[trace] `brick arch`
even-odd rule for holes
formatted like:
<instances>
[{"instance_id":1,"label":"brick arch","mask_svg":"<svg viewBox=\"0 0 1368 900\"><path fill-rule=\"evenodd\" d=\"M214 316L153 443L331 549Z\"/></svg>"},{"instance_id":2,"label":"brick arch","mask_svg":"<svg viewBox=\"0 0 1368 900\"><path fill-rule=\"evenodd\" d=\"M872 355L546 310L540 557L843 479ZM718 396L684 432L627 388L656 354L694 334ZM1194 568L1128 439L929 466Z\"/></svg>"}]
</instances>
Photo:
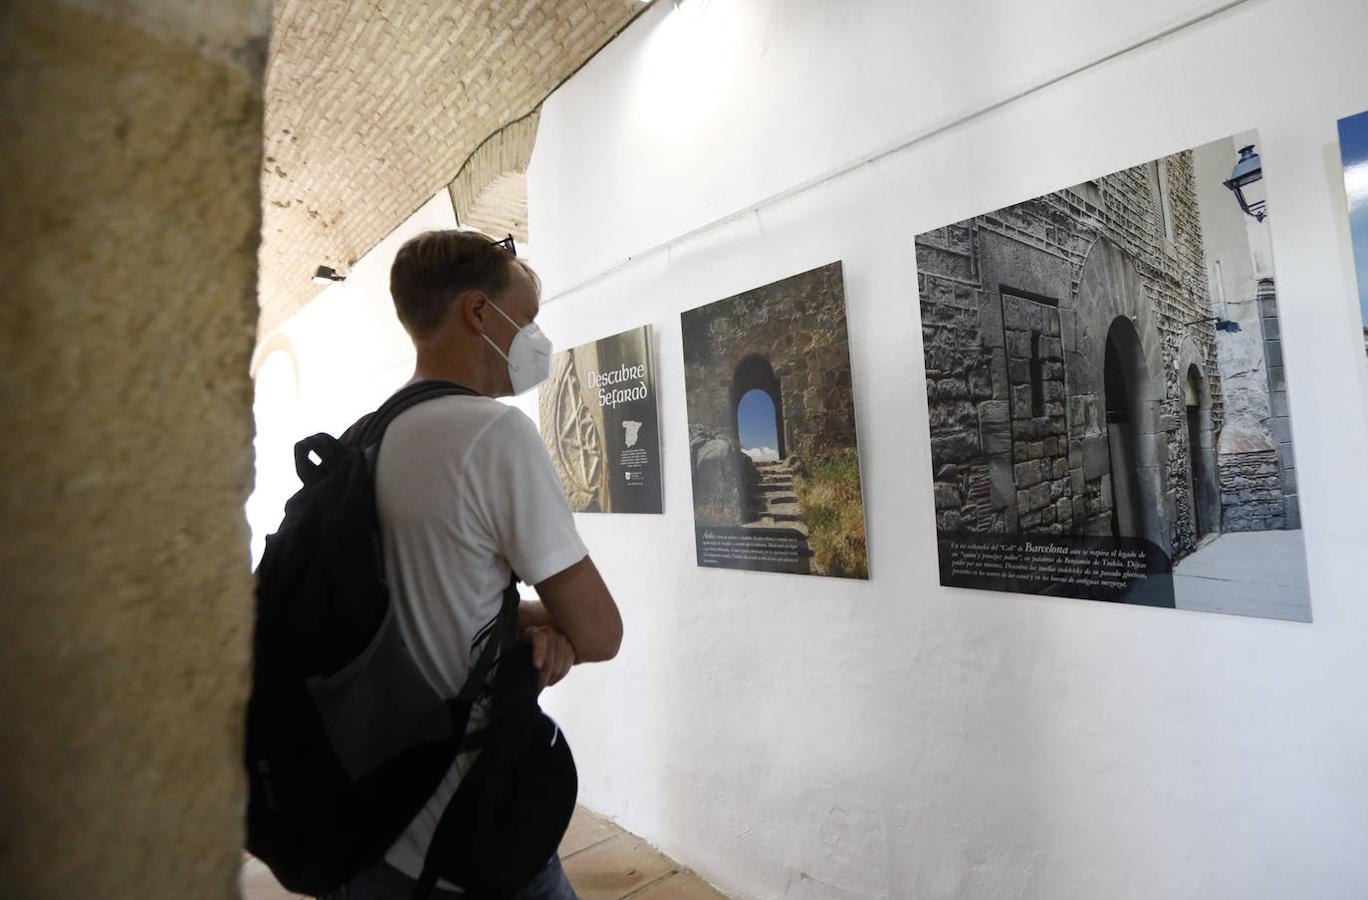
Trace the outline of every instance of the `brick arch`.
<instances>
[{"instance_id":1,"label":"brick arch","mask_svg":"<svg viewBox=\"0 0 1368 900\"><path fill-rule=\"evenodd\" d=\"M294 379L295 394L298 395L300 390L300 367L297 350L291 338L282 331L276 331L259 342L254 350L249 367L250 378L255 381L262 366L268 358L277 353L282 353L288 359Z\"/></svg>"},{"instance_id":2,"label":"brick arch","mask_svg":"<svg viewBox=\"0 0 1368 900\"><path fill-rule=\"evenodd\" d=\"M596 3L528 3L396 4L389 15L379 15L376 3L275 3L266 78L259 292L262 333L269 332L319 294L309 276L320 263L344 270L372 249L444 185L452 182L491 136L540 107L544 99L649 5L627 0ZM473 202L493 177L480 180L468 198ZM493 176L526 170L524 165L498 167ZM332 36L348 36L344 52Z\"/></svg>"},{"instance_id":3,"label":"brick arch","mask_svg":"<svg viewBox=\"0 0 1368 900\"><path fill-rule=\"evenodd\" d=\"M448 187L458 223L498 237L511 233L520 244L528 241L526 172L535 141L539 119L539 109L496 132L471 155Z\"/></svg>"},{"instance_id":4,"label":"brick arch","mask_svg":"<svg viewBox=\"0 0 1368 900\"><path fill-rule=\"evenodd\" d=\"M1142 278L1127 255L1115 243L1100 237L1090 248L1079 276L1074 307L1077 332L1076 347L1085 365L1070 370L1071 390L1081 393L1099 391L1103 386L1100 381L1107 336L1116 318L1126 318L1135 329L1141 352L1141 400L1155 405L1164 399L1165 389L1161 343L1154 311Z\"/></svg>"},{"instance_id":5,"label":"brick arch","mask_svg":"<svg viewBox=\"0 0 1368 900\"><path fill-rule=\"evenodd\" d=\"M730 419L739 445L740 440L739 417L739 406L742 398L753 390L761 390L770 397L774 409L777 445L776 449L781 460L787 456L783 394L780 381L770 361L764 354L752 353L744 357L737 365L731 382L729 403Z\"/></svg>"}]
</instances>

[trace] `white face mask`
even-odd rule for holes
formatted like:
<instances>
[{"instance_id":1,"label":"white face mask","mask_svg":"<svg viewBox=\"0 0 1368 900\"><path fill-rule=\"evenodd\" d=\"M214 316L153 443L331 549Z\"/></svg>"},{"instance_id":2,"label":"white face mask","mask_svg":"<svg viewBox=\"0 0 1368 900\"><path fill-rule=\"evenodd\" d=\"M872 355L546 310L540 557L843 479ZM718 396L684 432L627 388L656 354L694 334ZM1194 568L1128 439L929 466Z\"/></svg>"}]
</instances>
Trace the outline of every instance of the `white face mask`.
<instances>
[{"instance_id":1,"label":"white face mask","mask_svg":"<svg viewBox=\"0 0 1368 900\"><path fill-rule=\"evenodd\" d=\"M521 394L539 385L549 377L550 371L552 348L551 342L534 322L518 329L506 354L486 335L482 335L486 341L507 363L513 394ZM517 323L490 300L489 304L517 329Z\"/></svg>"}]
</instances>

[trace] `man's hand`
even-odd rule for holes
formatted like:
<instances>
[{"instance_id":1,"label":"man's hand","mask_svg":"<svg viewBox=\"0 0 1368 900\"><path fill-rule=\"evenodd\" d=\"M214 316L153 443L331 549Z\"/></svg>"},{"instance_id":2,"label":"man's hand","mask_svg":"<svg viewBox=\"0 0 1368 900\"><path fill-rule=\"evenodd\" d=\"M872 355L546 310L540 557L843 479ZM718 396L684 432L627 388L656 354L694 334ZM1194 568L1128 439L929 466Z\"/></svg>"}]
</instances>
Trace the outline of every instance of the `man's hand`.
<instances>
[{"instance_id":1,"label":"man's hand","mask_svg":"<svg viewBox=\"0 0 1368 900\"><path fill-rule=\"evenodd\" d=\"M521 630L520 639L531 644L533 663L540 673L540 686L544 688L555 684L565 676L576 661L574 648L566 636L557 630L548 626L532 626Z\"/></svg>"}]
</instances>

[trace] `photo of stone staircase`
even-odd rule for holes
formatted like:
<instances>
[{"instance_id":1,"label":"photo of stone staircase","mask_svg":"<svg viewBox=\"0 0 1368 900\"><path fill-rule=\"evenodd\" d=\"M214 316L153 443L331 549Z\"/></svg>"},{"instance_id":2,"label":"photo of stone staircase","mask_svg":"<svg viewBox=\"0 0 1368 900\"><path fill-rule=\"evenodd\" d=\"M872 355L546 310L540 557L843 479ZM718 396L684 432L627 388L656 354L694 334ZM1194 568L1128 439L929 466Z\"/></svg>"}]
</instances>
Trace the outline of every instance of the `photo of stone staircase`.
<instances>
[{"instance_id":1,"label":"photo of stone staircase","mask_svg":"<svg viewBox=\"0 0 1368 900\"><path fill-rule=\"evenodd\" d=\"M682 313L681 318L697 557L699 565L777 573L868 579L868 564L842 268L838 261Z\"/></svg>"},{"instance_id":2,"label":"photo of stone staircase","mask_svg":"<svg viewBox=\"0 0 1368 900\"><path fill-rule=\"evenodd\" d=\"M761 480L751 488L750 509L757 518L747 523L747 527L790 527L806 536L808 528L800 522L798 499L793 484L794 470L789 461L754 463Z\"/></svg>"},{"instance_id":3,"label":"photo of stone staircase","mask_svg":"<svg viewBox=\"0 0 1368 900\"><path fill-rule=\"evenodd\" d=\"M748 498L748 512L755 517L743 526L750 529L789 529L801 535L799 554L806 560L810 560L813 554L807 543L808 527L800 520L800 507L794 485L794 469L790 461L753 463L761 478L751 486ZM807 574L811 565L807 563L802 574Z\"/></svg>"}]
</instances>

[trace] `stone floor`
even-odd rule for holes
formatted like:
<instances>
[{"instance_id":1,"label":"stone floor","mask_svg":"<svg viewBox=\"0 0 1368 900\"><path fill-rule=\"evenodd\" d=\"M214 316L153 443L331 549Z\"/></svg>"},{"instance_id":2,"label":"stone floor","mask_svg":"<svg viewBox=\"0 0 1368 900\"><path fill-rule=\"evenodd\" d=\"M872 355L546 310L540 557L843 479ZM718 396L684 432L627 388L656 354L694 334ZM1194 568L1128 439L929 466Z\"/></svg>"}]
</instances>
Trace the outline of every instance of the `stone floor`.
<instances>
[{"instance_id":1,"label":"stone floor","mask_svg":"<svg viewBox=\"0 0 1368 900\"><path fill-rule=\"evenodd\" d=\"M559 848L563 866L581 900L726 900L725 896L698 877L652 848L644 840L579 807ZM298 897L282 888L263 864L249 857L244 860L241 885L243 900L293 900Z\"/></svg>"},{"instance_id":2,"label":"stone floor","mask_svg":"<svg viewBox=\"0 0 1368 900\"><path fill-rule=\"evenodd\" d=\"M1178 609L1201 610L1307 622L1311 621L1310 599L1302 530L1222 534L1202 545L1197 551L1180 561L1174 570L1175 601Z\"/></svg>"}]
</instances>

